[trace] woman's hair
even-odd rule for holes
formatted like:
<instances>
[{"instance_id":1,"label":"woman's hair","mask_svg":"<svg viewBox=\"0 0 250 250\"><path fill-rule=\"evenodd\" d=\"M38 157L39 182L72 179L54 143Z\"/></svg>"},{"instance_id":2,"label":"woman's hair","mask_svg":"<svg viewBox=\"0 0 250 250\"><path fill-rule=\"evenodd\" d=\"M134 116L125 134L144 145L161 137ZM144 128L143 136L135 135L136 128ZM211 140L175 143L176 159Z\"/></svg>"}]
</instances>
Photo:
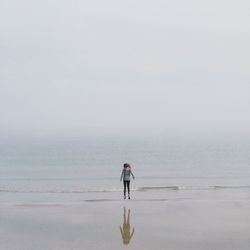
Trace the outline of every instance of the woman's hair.
<instances>
[{"instance_id":1,"label":"woman's hair","mask_svg":"<svg viewBox=\"0 0 250 250\"><path fill-rule=\"evenodd\" d=\"M129 167L127 168L131 168L130 164L128 163L124 163L123 167L125 168Z\"/></svg>"}]
</instances>

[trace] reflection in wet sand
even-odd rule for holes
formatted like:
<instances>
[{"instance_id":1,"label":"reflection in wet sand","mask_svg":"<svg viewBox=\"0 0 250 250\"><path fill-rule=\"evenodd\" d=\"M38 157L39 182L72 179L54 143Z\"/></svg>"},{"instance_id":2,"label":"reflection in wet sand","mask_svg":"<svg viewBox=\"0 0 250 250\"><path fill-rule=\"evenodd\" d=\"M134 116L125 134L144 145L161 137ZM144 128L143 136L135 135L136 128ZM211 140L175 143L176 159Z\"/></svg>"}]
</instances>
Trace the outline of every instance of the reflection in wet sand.
<instances>
[{"instance_id":1,"label":"reflection in wet sand","mask_svg":"<svg viewBox=\"0 0 250 250\"><path fill-rule=\"evenodd\" d=\"M131 239L134 234L135 231L133 227L132 233L130 233L130 209L128 209L128 214L126 219L126 209L124 206L123 221L123 227L120 226L120 231L122 236L123 242L124 245L128 245L129 244Z\"/></svg>"}]
</instances>

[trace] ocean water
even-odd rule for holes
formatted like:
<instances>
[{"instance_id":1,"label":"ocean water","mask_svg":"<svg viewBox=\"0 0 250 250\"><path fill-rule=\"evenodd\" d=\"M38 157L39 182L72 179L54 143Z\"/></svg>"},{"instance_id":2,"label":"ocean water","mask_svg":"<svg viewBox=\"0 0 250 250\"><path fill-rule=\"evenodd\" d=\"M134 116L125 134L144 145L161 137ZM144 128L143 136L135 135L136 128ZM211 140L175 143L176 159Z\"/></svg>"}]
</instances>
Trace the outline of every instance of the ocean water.
<instances>
[{"instance_id":1,"label":"ocean water","mask_svg":"<svg viewBox=\"0 0 250 250\"><path fill-rule=\"evenodd\" d=\"M120 179L123 163L128 161L132 166L132 170L136 178L131 181L132 197L134 201L147 200L200 199L224 199L235 200L250 199L250 142L246 139L232 139L210 138L204 139L194 138L190 139L159 137L152 138L100 137L83 137L79 138L41 138L33 139L29 138L7 139L1 140L0 147L0 193L2 202L26 201L33 202L60 202L76 202L102 200L121 200L123 187Z\"/></svg>"}]
</instances>

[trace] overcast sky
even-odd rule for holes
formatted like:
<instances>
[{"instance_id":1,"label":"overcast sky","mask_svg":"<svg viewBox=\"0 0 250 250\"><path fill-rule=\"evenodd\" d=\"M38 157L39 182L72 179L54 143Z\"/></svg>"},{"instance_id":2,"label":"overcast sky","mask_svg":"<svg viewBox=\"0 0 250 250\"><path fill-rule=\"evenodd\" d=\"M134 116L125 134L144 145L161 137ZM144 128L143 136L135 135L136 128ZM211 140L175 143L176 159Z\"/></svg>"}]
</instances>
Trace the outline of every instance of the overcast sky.
<instances>
[{"instance_id":1,"label":"overcast sky","mask_svg":"<svg viewBox=\"0 0 250 250\"><path fill-rule=\"evenodd\" d=\"M215 131L250 132L250 2L242 0L188 0L128 0L93 0L89 1L77 0L45 0L41 1L27 0L0 0L0 133L63 133L86 134L91 133L110 134L162 133L200 131Z\"/></svg>"}]
</instances>

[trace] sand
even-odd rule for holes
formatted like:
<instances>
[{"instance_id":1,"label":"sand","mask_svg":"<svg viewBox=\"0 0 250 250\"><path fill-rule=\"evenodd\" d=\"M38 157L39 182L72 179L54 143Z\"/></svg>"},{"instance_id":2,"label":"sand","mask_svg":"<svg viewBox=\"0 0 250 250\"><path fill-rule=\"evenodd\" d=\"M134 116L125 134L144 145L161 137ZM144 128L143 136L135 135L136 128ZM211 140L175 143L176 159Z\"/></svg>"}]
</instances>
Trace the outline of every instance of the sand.
<instances>
[{"instance_id":1,"label":"sand","mask_svg":"<svg viewBox=\"0 0 250 250\"><path fill-rule=\"evenodd\" d=\"M250 200L163 200L159 199L153 200L138 199L124 201L117 199L88 199L77 202L36 202L1 202L0 207L0 248L4 250L27 250L31 249L62 250L66 249L103 250L133 249L140 250L184 250L208 249L215 250L250 250ZM127 220L130 214L130 221Z\"/></svg>"}]
</instances>

